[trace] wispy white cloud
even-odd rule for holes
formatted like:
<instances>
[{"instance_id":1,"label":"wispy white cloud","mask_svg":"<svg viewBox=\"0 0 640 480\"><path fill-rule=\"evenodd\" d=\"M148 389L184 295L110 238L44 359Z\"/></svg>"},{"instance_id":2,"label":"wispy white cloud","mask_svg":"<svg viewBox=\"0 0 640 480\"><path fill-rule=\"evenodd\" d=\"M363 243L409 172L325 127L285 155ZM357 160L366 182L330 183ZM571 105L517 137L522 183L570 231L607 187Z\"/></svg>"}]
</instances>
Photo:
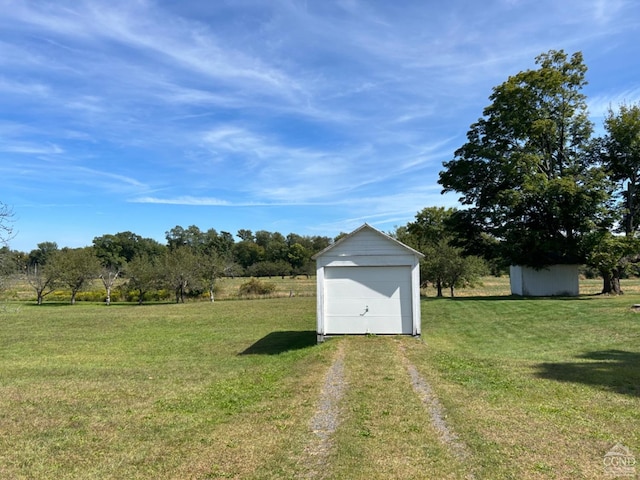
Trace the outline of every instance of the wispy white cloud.
<instances>
[{"instance_id":1,"label":"wispy white cloud","mask_svg":"<svg viewBox=\"0 0 640 480\"><path fill-rule=\"evenodd\" d=\"M29 155L58 155L64 153L64 151L60 146L53 144L41 144L26 142L8 142L10 143L0 144L0 152L15 153Z\"/></svg>"},{"instance_id":2,"label":"wispy white cloud","mask_svg":"<svg viewBox=\"0 0 640 480\"><path fill-rule=\"evenodd\" d=\"M114 2L80 1L71 3L60 2L55 4L41 3L23 3L7 6L5 21L11 19L22 23L28 28L36 28L41 31L61 36L68 41L86 41L100 48L110 48L106 41L127 49L132 54L146 56L145 61L168 62L172 68L182 68L186 72L225 82L247 82L266 91L286 96L299 88L296 82L278 69L218 38L212 29L199 22L170 17L153 3L145 1L118 1Z\"/></svg>"},{"instance_id":3,"label":"wispy white cloud","mask_svg":"<svg viewBox=\"0 0 640 480\"><path fill-rule=\"evenodd\" d=\"M147 188L146 184L131 177L106 171L83 167L76 167L71 169L72 173L80 174L75 176L76 179L82 178L82 181L86 181L90 184L94 184L96 179L102 179L107 181L111 185L115 184L118 185L124 185L138 189L145 189Z\"/></svg>"},{"instance_id":4,"label":"wispy white cloud","mask_svg":"<svg viewBox=\"0 0 640 480\"><path fill-rule=\"evenodd\" d=\"M615 112L620 105L640 104L640 87L623 91L612 92L609 94L602 94L594 96L588 99L588 108L591 116L598 119L605 117L608 113L610 109Z\"/></svg>"},{"instance_id":5,"label":"wispy white cloud","mask_svg":"<svg viewBox=\"0 0 640 480\"><path fill-rule=\"evenodd\" d=\"M150 196L143 196L141 197L135 197L128 200L131 203L138 203L161 204L172 205L195 206L246 206L251 204L238 205L227 202L229 201L208 197L195 197L191 196L169 197L165 198Z\"/></svg>"},{"instance_id":6,"label":"wispy white cloud","mask_svg":"<svg viewBox=\"0 0 640 480\"><path fill-rule=\"evenodd\" d=\"M328 214L308 222L328 230L367 219L378 226L409 219L426 204L444 204L436 183L441 166L463 142L468 126L480 116L493 87L520 70L534 67L534 57L549 49L581 50L594 65L589 102L592 118L602 117L610 105L638 102L640 95L630 59L638 57L636 32L640 24L640 4L629 0L540 0L451 1L446 4L420 1L392 2L373 0L198 2L169 2L165 0L71 0L24 2L0 0L0 104L0 168L11 193L22 189L46 204L65 204L63 194L76 198L109 198L124 211L156 205L219 207L217 217L233 222L239 213L224 217L225 207L267 208L286 223L291 206ZM611 73L607 68L615 62L628 62ZM161 216L139 220L162 223ZM47 176L38 175L46 164Z\"/></svg>"},{"instance_id":7,"label":"wispy white cloud","mask_svg":"<svg viewBox=\"0 0 640 480\"><path fill-rule=\"evenodd\" d=\"M50 94L50 88L45 84L33 82L16 81L1 77L0 78L0 92L12 95L18 94L19 95L23 95L41 97L46 96Z\"/></svg>"}]
</instances>

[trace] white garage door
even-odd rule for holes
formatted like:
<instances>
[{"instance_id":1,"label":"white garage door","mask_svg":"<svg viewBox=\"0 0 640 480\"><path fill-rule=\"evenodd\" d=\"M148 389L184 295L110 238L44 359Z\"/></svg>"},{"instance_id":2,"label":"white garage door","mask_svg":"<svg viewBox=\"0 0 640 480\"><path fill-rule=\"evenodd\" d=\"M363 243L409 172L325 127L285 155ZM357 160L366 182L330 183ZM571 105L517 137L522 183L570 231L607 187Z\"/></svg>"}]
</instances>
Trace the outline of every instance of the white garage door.
<instances>
[{"instance_id":1,"label":"white garage door","mask_svg":"<svg viewBox=\"0 0 640 480\"><path fill-rule=\"evenodd\" d=\"M382 267L326 267L324 271L325 299L325 325L327 334L412 334L411 289L411 270L409 266L386 266Z\"/></svg>"}]
</instances>

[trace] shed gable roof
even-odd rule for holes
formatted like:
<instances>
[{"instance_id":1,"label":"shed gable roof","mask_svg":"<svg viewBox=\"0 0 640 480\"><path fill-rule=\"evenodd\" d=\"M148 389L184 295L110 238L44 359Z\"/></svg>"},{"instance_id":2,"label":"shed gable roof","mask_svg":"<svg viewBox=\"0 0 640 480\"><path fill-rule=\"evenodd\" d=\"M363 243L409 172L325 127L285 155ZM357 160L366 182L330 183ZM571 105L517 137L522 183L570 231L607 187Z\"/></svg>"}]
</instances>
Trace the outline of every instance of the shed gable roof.
<instances>
[{"instance_id":1,"label":"shed gable roof","mask_svg":"<svg viewBox=\"0 0 640 480\"><path fill-rule=\"evenodd\" d=\"M313 256L312 259L316 259L335 250L336 251L347 246L355 241L360 237L369 234L369 235L373 234L376 238L381 240L386 243L392 248L399 251L399 253L406 255L408 253L420 257L420 258L425 256L416 250L395 239L371 226L366 223L361 226L349 234L343 237L333 244Z\"/></svg>"}]
</instances>

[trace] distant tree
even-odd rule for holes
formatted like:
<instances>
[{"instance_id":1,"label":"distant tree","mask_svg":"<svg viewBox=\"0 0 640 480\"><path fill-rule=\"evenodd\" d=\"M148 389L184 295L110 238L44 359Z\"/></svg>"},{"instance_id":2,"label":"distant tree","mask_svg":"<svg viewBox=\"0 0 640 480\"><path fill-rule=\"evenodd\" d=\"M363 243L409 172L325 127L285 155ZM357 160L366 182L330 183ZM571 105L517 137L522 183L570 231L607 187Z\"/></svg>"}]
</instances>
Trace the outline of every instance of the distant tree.
<instances>
[{"instance_id":1,"label":"distant tree","mask_svg":"<svg viewBox=\"0 0 640 480\"><path fill-rule=\"evenodd\" d=\"M19 267L22 259L21 258L20 252L15 252L9 249L7 245L0 247L0 291L4 290L9 282L8 281L9 277L21 271Z\"/></svg>"},{"instance_id":2,"label":"distant tree","mask_svg":"<svg viewBox=\"0 0 640 480\"><path fill-rule=\"evenodd\" d=\"M284 260L278 260L273 263L273 270L275 275L280 276L283 280L287 276L291 275L292 271L292 267L291 267L290 263Z\"/></svg>"},{"instance_id":3,"label":"distant tree","mask_svg":"<svg viewBox=\"0 0 640 480\"><path fill-rule=\"evenodd\" d=\"M272 234L271 238L269 242L265 247L265 260L278 263L283 262L288 263L288 247L285 236L277 232Z\"/></svg>"},{"instance_id":4,"label":"distant tree","mask_svg":"<svg viewBox=\"0 0 640 480\"><path fill-rule=\"evenodd\" d=\"M443 297L443 290L447 285L447 278L452 261L454 262L459 251L449 245L446 240L441 240L433 244L422 247L421 252L425 255L420 264L420 275L423 283L431 283L436 290L436 297Z\"/></svg>"},{"instance_id":5,"label":"distant tree","mask_svg":"<svg viewBox=\"0 0 640 480\"><path fill-rule=\"evenodd\" d=\"M54 242L42 242L37 245L37 249L32 250L28 255L24 272L28 283L35 290L37 299L37 304L41 305L45 296L54 291L58 283L58 270L50 265L53 259L59 252L58 245Z\"/></svg>"},{"instance_id":6,"label":"distant tree","mask_svg":"<svg viewBox=\"0 0 640 480\"><path fill-rule=\"evenodd\" d=\"M303 246L306 242L307 243L304 237L300 235L293 233L289 233L286 237L286 242L289 247L297 243Z\"/></svg>"},{"instance_id":7,"label":"distant tree","mask_svg":"<svg viewBox=\"0 0 640 480\"><path fill-rule=\"evenodd\" d=\"M255 242L255 236L254 236L252 231L247 229L242 229L238 230L237 235L241 240L242 241L251 242Z\"/></svg>"},{"instance_id":8,"label":"distant tree","mask_svg":"<svg viewBox=\"0 0 640 480\"><path fill-rule=\"evenodd\" d=\"M288 247L285 237L281 233L277 232L272 233L264 230L260 230L255 233L255 243L259 246L264 249L264 253L263 257L265 261L274 262L287 259Z\"/></svg>"},{"instance_id":9,"label":"distant tree","mask_svg":"<svg viewBox=\"0 0 640 480\"><path fill-rule=\"evenodd\" d=\"M260 246L251 240L243 240L234 245L234 259L245 269L254 264L264 259L265 252L263 247Z\"/></svg>"},{"instance_id":10,"label":"distant tree","mask_svg":"<svg viewBox=\"0 0 640 480\"><path fill-rule=\"evenodd\" d=\"M12 209L7 205L0 201L0 246L7 246L9 241L13 235L13 228L12 224L14 219L14 214Z\"/></svg>"},{"instance_id":11,"label":"distant tree","mask_svg":"<svg viewBox=\"0 0 640 480\"><path fill-rule=\"evenodd\" d=\"M190 225L187 229L183 229L181 226L177 226L167 232L166 233L167 245L171 251L182 246L188 247L195 253L200 253L205 247L207 238L205 233L203 233L196 225Z\"/></svg>"},{"instance_id":12,"label":"distant tree","mask_svg":"<svg viewBox=\"0 0 640 480\"><path fill-rule=\"evenodd\" d=\"M102 282L105 289L106 294L105 303L107 306L111 306L111 298L112 290L115 284L116 280L120 277L121 273L120 269L116 267L112 267L102 266L99 275L98 275Z\"/></svg>"},{"instance_id":13,"label":"distant tree","mask_svg":"<svg viewBox=\"0 0 640 480\"><path fill-rule=\"evenodd\" d=\"M216 240L215 243L216 247L216 251L222 256L226 258L232 256L233 247L235 242L232 234L225 231L221 231L220 234L215 236ZM207 233L208 236L213 236L216 230L209 230Z\"/></svg>"},{"instance_id":14,"label":"distant tree","mask_svg":"<svg viewBox=\"0 0 640 480\"><path fill-rule=\"evenodd\" d=\"M465 256L461 249L448 245L440 252L446 260L446 269L444 273L443 284L449 288L451 297L455 297L455 289L460 288L472 287L480 282L481 277L487 275L489 271L487 263L482 258L475 256Z\"/></svg>"},{"instance_id":15,"label":"distant tree","mask_svg":"<svg viewBox=\"0 0 640 480\"><path fill-rule=\"evenodd\" d=\"M97 277L100 270L100 263L91 247L73 249L63 248L50 260L48 266L57 271L57 277L61 285L68 286L71 291L71 305L75 304L77 293L91 280Z\"/></svg>"},{"instance_id":16,"label":"distant tree","mask_svg":"<svg viewBox=\"0 0 640 480\"><path fill-rule=\"evenodd\" d=\"M10 275L20 273L24 270L24 267L27 263L27 254L23 252L15 250L11 250L8 246L2 246L0 249L0 256L3 260L0 263L0 272L6 275Z\"/></svg>"},{"instance_id":17,"label":"distant tree","mask_svg":"<svg viewBox=\"0 0 640 480\"><path fill-rule=\"evenodd\" d=\"M262 247L266 249L271 241L272 241L273 235L271 232L264 230L260 230L255 232L254 238L254 242Z\"/></svg>"},{"instance_id":18,"label":"distant tree","mask_svg":"<svg viewBox=\"0 0 640 480\"><path fill-rule=\"evenodd\" d=\"M427 207L417 213L414 221L407 223L407 232L412 235L412 239L405 239L413 244L412 247L419 250L435 245L444 240L448 243L452 238L447 222L457 210L443 207Z\"/></svg>"},{"instance_id":19,"label":"distant tree","mask_svg":"<svg viewBox=\"0 0 640 480\"><path fill-rule=\"evenodd\" d=\"M135 254L132 248L129 252L117 236L108 234L93 239L93 247L97 258L98 258L102 265L119 270L127 261L127 257L133 258Z\"/></svg>"},{"instance_id":20,"label":"distant tree","mask_svg":"<svg viewBox=\"0 0 640 480\"><path fill-rule=\"evenodd\" d=\"M59 251L58 246L56 242L46 241L48 242L42 242L37 244L37 248L31 251L28 256L28 265L34 265L45 266L53 255Z\"/></svg>"},{"instance_id":21,"label":"distant tree","mask_svg":"<svg viewBox=\"0 0 640 480\"><path fill-rule=\"evenodd\" d=\"M146 256L153 258L162 255L167 247L150 238L144 238L127 230L113 235L109 234L94 238L93 245L96 252L96 256L101 260L102 264L122 268L122 265L129 262L136 256Z\"/></svg>"},{"instance_id":22,"label":"distant tree","mask_svg":"<svg viewBox=\"0 0 640 480\"><path fill-rule=\"evenodd\" d=\"M630 264L639 262L637 235L640 225L640 105L621 105L617 113L610 109L605 120L606 135L594 142L597 158L602 161L609 173L613 185L615 205L611 210L614 226L613 231L619 235L613 235L607 230L596 233L593 250L589 256L588 263L598 269L603 279L602 294L623 294L619 279L627 270Z\"/></svg>"},{"instance_id":23,"label":"distant tree","mask_svg":"<svg viewBox=\"0 0 640 480\"><path fill-rule=\"evenodd\" d=\"M484 231L473 219L473 214L466 210L455 210L446 220L447 228L451 235L450 244L455 247L462 248L464 256L476 256L482 258L486 261L491 274L495 276L499 276L508 271L511 261L502 255L500 240L491 234Z\"/></svg>"},{"instance_id":24,"label":"distant tree","mask_svg":"<svg viewBox=\"0 0 640 480\"><path fill-rule=\"evenodd\" d=\"M316 262L309 258L308 258L301 268L293 272L298 275L304 275L308 280L312 276L316 274Z\"/></svg>"},{"instance_id":25,"label":"distant tree","mask_svg":"<svg viewBox=\"0 0 640 480\"><path fill-rule=\"evenodd\" d=\"M151 257L147 252L133 257L128 263L127 268L128 286L130 290L137 291L139 295L138 304L140 305L143 303L145 294L158 287L160 283L160 277L159 270L157 266L158 261L158 257Z\"/></svg>"},{"instance_id":26,"label":"distant tree","mask_svg":"<svg viewBox=\"0 0 640 480\"><path fill-rule=\"evenodd\" d=\"M292 267L289 263L282 260L277 261L262 261L254 264L247 268L246 273L247 276L260 277L266 277L279 276L284 277L291 274Z\"/></svg>"},{"instance_id":27,"label":"distant tree","mask_svg":"<svg viewBox=\"0 0 640 480\"><path fill-rule=\"evenodd\" d=\"M184 303L187 290L195 281L198 277L198 265L199 257L187 246L178 246L164 254L161 266L162 275L167 285L174 290L175 294L176 303Z\"/></svg>"},{"instance_id":28,"label":"distant tree","mask_svg":"<svg viewBox=\"0 0 640 480\"><path fill-rule=\"evenodd\" d=\"M609 294L623 294L620 284L620 280L623 275L628 272L632 262L637 263L640 246L640 240L631 236L619 235L615 235L608 231L602 231L593 235L593 240L594 244L589 253L586 264L598 270L603 279L603 286L602 293Z\"/></svg>"},{"instance_id":29,"label":"distant tree","mask_svg":"<svg viewBox=\"0 0 640 480\"><path fill-rule=\"evenodd\" d=\"M313 255L323 250L331 245L333 241L330 237L324 236L314 236L310 238L312 242L311 249Z\"/></svg>"},{"instance_id":30,"label":"distant tree","mask_svg":"<svg viewBox=\"0 0 640 480\"><path fill-rule=\"evenodd\" d=\"M214 250L203 253L199 255L197 261L198 265L197 272L201 281L209 293L209 299L212 304L215 300L215 292L218 279L224 275L226 263L224 258Z\"/></svg>"},{"instance_id":31,"label":"distant tree","mask_svg":"<svg viewBox=\"0 0 640 480\"><path fill-rule=\"evenodd\" d=\"M349 234L345 232L341 232L336 236L334 237L333 242L334 243L349 235Z\"/></svg>"},{"instance_id":32,"label":"distant tree","mask_svg":"<svg viewBox=\"0 0 640 480\"><path fill-rule=\"evenodd\" d=\"M102 282L106 292L105 304L110 307L111 301L111 294L117 280L126 268L127 262L125 255L117 239L114 235L102 235L104 236L94 238L93 243L94 254L98 260L101 266L98 276Z\"/></svg>"},{"instance_id":33,"label":"distant tree","mask_svg":"<svg viewBox=\"0 0 640 480\"><path fill-rule=\"evenodd\" d=\"M26 279L30 286L35 290L37 299L37 304L42 305L45 296L53 292L57 286L58 282L58 272L51 263L41 266L37 263L27 265L25 271Z\"/></svg>"},{"instance_id":34,"label":"distant tree","mask_svg":"<svg viewBox=\"0 0 640 480\"><path fill-rule=\"evenodd\" d=\"M244 272L243 267L239 264L232 260L226 259L224 265L224 276L228 277L233 278L241 276Z\"/></svg>"},{"instance_id":35,"label":"distant tree","mask_svg":"<svg viewBox=\"0 0 640 480\"><path fill-rule=\"evenodd\" d=\"M304 268L307 263L309 263L312 253L301 244L296 242L291 245L288 252L287 256L293 272L295 274L305 274L309 275L308 270Z\"/></svg>"},{"instance_id":36,"label":"distant tree","mask_svg":"<svg viewBox=\"0 0 640 480\"><path fill-rule=\"evenodd\" d=\"M454 237L449 221L456 213L456 209L440 207L427 207L417 213L414 221L408 223L406 227L396 230L395 238L424 254L420 267L421 278L423 282L430 282L436 289L436 296L442 297L444 288L449 288L451 296L455 296L455 288L463 288L478 282L481 276L489 273L485 261L476 256L465 255L462 249L452 244Z\"/></svg>"}]
</instances>

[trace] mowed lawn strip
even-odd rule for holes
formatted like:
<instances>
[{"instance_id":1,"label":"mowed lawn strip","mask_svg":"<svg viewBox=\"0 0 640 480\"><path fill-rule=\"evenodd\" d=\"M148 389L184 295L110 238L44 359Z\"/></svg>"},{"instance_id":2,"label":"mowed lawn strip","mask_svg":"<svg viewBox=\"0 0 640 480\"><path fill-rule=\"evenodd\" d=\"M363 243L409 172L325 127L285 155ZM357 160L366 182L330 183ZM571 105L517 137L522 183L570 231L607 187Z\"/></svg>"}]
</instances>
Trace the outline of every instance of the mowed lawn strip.
<instances>
[{"instance_id":1,"label":"mowed lawn strip","mask_svg":"<svg viewBox=\"0 0 640 480\"><path fill-rule=\"evenodd\" d=\"M478 478L601 478L605 475L603 457L614 444L621 443L640 457L640 317L629 308L640 299L632 296L617 297L585 297L578 299L434 299L423 302L423 334L428 348L407 344L407 355L434 389L447 410L450 421L479 461Z\"/></svg>"},{"instance_id":2,"label":"mowed lawn strip","mask_svg":"<svg viewBox=\"0 0 640 480\"><path fill-rule=\"evenodd\" d=\"M332 345L315 347L314 298L173 305L125 306L80 305L70 306L22 306L2 316L0 399L0 478L81 479L162 478L285 478L299 467L293 460L310 434L308 426L326 367L332 356Z\"/></svg>"},{"instance_id":3,"label":"mowed lawn strip","mask_svg":"<svg viewBox=\"0 0 640 480\"><path fill-rule=\"evenodd\" d=\"M462 464L440 439L420 398L413 390L410 377L403 363L396 341L414 344L418 350L425 346L415 339L377 336L360 336L331 340L345 343L345 375L348 386L344 399L344 418L335 435L335 447L327 465L327 478L370 479L463 478L467 466Z\"/></svg>"}]
</instances>

